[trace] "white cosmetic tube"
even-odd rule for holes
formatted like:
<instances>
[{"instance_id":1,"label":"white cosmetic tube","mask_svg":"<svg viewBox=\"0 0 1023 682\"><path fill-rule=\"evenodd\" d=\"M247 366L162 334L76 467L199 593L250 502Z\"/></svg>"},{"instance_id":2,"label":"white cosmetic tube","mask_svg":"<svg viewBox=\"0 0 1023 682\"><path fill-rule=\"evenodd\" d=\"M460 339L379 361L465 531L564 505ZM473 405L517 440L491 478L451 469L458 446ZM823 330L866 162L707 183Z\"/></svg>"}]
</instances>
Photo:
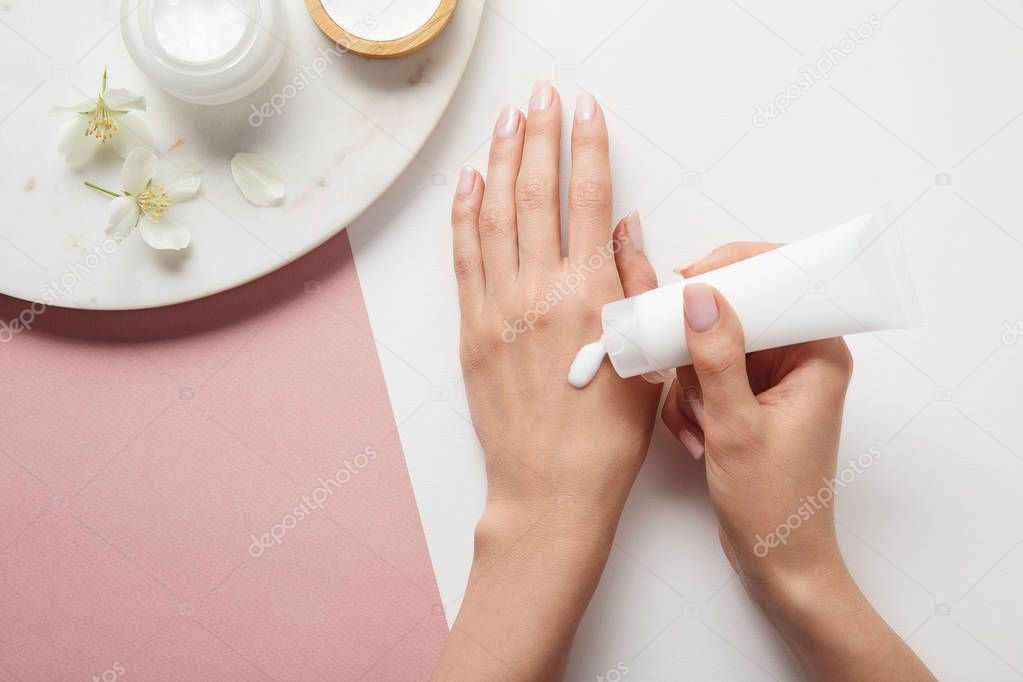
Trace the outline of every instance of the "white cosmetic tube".
<instances>
[{"instance_id":1,"label":"white cosmetic tube","mask_svg":"<svg viewBox=\"0 0 1023 682\"><path fill-rule=\"evenodd\" d=\"M747 352L858 333L912 327L922 319L896 230L885 228L877 214L868 214L816 235L708 273L646 292L640 295L605 305L602 312L603 344L617 373L624 379L692 364L685 333L683 294L685 285L701 282L714 287L730 302L743 326Z\"/></svg>"}]
</instances>

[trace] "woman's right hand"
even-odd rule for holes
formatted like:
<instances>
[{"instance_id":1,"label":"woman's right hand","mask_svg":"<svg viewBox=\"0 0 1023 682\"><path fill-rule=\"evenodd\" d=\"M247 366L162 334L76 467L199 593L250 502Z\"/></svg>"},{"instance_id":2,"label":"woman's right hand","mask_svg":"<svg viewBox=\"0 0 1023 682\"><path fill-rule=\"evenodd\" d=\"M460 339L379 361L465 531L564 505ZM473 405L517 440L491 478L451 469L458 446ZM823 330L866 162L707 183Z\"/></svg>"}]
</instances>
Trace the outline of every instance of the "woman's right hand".
<instances>
[{"instance_id":1,"label":"woman's right hand","mask_svg":"<svg viewBox=\"0 0 1023 682\"><path fill-rule=\"evenodd\" d=\"M852 370L852 357L842 339L828 339L746 355L742 326L728 302L709 285L696 283L685 286L684 295L687 341L694 365L679 369L662 410L663 421L695 458L705 458L708 487L719 521L721 546L751 596L759 603L813 679L933 679L927 669L870 606L849 575L838 547L834 521L836 462L845 396ZM689 278L774 248L774 244L736 243L723 246L680 272ZM842 482L873 464L882 453L874 447L842 468Z\"/></svg>"}]
</instances>

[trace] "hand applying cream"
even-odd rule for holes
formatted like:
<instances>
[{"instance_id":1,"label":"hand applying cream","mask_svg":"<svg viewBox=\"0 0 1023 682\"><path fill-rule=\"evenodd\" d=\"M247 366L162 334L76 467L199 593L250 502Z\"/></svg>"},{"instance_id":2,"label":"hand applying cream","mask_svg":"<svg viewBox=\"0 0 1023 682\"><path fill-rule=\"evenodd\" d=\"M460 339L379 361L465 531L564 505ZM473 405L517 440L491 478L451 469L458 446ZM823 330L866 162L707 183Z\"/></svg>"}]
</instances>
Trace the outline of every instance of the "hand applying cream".
<instances>
[{"instance_id":1,"label":"hand applying cream","mask_svg":"<svg viewBox=\"0 0 1023 682\"><path fill-rule=\"evenodd\" d=\"M816 235L723 268L605 305L602 311L602 340L582 348L569 373L569 384L580 389L596 375L605 351L619 376L628 378L692 364L685 336L683 291L687 285L701 282L716 288L732 304L746 332L746 353L862 332L872 332L911 327L919 321L919 310L897 235L876 215L868 214Z\"/></svg>"}]
</instances>

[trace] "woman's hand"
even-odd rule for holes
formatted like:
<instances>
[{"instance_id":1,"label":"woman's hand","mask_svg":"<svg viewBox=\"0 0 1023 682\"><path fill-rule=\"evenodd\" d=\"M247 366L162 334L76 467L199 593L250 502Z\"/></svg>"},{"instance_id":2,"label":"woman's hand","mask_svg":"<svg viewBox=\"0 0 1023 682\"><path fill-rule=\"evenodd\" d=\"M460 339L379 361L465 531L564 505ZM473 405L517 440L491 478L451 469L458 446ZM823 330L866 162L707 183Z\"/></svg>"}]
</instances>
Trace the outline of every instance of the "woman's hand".
<instances>
[{"instance_id":1,"label":"woman's hand","mask_svg":"<svg viewBox=\"0 0 1023 682\"><path fill-rule=\"evenodd\" d=\"M648 447L659 396L658 388L641 380L619 380L607 362L585 391L568 386L567 371L579 347L601 336L600 314L603 304L656 287L655 277L642 251L641 227L635 212L619 224L612 235L612 202L608 136L603 112L590 94L580 95L576 106L572 137L572 168L568 199L568 256L562 257L559 179L561 104L558 94L548 83L539 83L531 96L528 119L512 106L504 108L495 127L486 182L472 169L462 171L453 205L454 259L460 294L462 364L473 422L485 452L488 484L487 507L479 524L469 588L434 678L438 679L554 679L563 671L574 632L603 570L622 508Z\"/></svg>"},{"instance_id":2,"label":"woman's hand","mask_svg":"<svg viewBox=\"0 0 1023 682\"><path fill-rule=\"evenodd\" d=\"M679 369L662 411L662 419L694 457L705 457L708 488L719 520L721 546L752 597L762 606L812 679L933 679L921 662L870 606L848 573L838 547L834 522L836 463L845 394L852 372L852 358L843 340L830 339L745 355L743 331L734 311L720 293L705 284L691 284L684 291L687 342L695 365ZM725 245L680 272L685 276L695 276L774 248L769 244L741 243ZM848 464L853 476L876 460L881 454L874 448Z\"/></svg>"}]
</instances>

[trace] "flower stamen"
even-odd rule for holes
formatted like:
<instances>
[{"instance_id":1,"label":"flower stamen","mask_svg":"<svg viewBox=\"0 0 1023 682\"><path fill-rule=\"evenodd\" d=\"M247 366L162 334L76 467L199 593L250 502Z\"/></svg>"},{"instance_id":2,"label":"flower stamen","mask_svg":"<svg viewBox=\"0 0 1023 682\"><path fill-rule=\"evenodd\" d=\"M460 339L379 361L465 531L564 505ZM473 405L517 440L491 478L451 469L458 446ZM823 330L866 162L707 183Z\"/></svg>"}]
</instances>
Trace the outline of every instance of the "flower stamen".
<instances>
[{"instance_id":1,"label":"flower stamen","mask_svg":"<svg viewBox=\"0 0 1023 682\"><path fill-rule=\"evenodd\" d=\"M120 130L120 126L115 120L111 110L101 97L97 103L97 107L91 112L89 124L85 132L85 136L95 137L101 143L106 143Z\"/></svg>"},{"instance_id":2,"label":"flower stamen","mask_svg":"<svg viewBox=\"0 0 1023 682\"><path fill-rule=\"evenodd\" d=\"M145 190L137 195L136 200L137 205L140 211L144 213L153 223L158 223L165 213L173 206L173 202L169 198L167 191L162 186L150 184Z\"/></svg>"}]
</instances>

